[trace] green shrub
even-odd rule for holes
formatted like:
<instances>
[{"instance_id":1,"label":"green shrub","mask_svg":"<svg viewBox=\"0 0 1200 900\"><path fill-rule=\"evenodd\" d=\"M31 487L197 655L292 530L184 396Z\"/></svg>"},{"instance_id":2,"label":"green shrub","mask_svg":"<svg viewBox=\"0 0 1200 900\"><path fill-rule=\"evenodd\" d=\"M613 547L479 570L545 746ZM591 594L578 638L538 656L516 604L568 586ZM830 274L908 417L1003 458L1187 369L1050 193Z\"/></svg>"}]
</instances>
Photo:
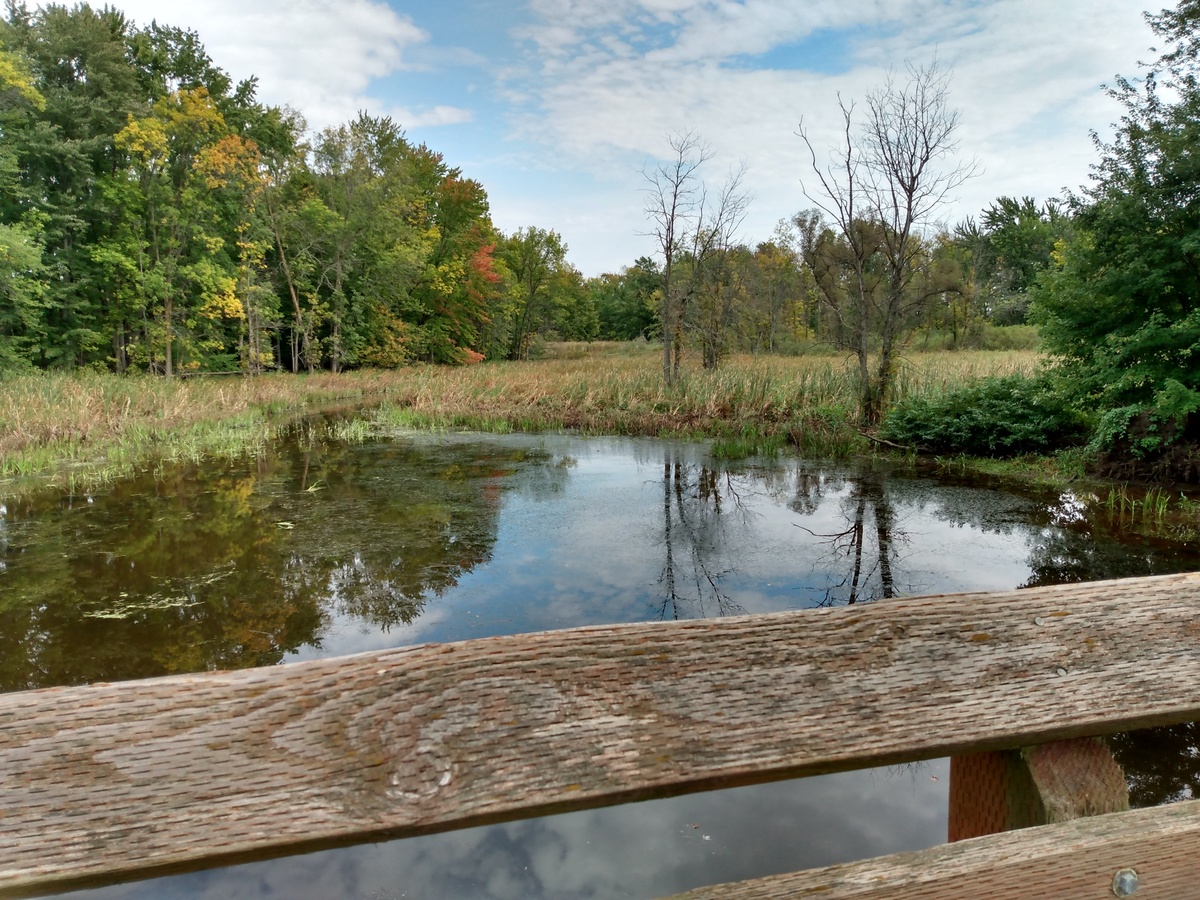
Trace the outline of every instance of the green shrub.
<instances>
[{"instance_id":1,"label":"green shrub","mask_svg":"<svg viewBox=\"0 0 1200 900\"><path fill-rule=\"evenodd\" d=\"M987 350L1040 350L1041 340L1037 328L1031 325L1018 324L1001 326L988 324L984 326L978 339L976 349Z\"/></svg>"},{"instance_id":2,"label":"green shrub","mask_svg":"<svg viewBox=\"0 0 1200 900\"><path fill-rule=\"evenodd\" d=\"M881 436L890 441L940 454L968 454L978 456L1013 456L1025 453L1042 453L1081 443L1087 437L1087 423L1082 413L1072 408L1044 377L1012 376L986 378L936 396L912 396L899 401L886 416L881 427Z\"/></svg>"}]
</instances>

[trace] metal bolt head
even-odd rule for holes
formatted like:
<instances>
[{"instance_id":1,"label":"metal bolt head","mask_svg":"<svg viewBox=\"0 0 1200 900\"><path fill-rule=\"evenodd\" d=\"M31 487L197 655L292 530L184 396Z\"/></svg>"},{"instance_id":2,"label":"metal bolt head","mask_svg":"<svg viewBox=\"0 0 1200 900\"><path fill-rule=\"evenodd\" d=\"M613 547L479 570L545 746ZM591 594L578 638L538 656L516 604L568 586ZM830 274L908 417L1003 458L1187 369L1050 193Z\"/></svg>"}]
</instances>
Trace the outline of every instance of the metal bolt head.
<instances>
[{"instance_id":1,"label":"metal bolt head","mask_svg":"<svg viewBox=\"0 0 1200 900\"><path fill-rule=\"evenodd\" d=\"M1132 896L1139 889L1139 880L1138 875L1134 869L1130 868L1126 868L1118 871L1114 877L1112 885L1112 893L1117 897L1123 898Z\"/></svg>"}]
</instances>

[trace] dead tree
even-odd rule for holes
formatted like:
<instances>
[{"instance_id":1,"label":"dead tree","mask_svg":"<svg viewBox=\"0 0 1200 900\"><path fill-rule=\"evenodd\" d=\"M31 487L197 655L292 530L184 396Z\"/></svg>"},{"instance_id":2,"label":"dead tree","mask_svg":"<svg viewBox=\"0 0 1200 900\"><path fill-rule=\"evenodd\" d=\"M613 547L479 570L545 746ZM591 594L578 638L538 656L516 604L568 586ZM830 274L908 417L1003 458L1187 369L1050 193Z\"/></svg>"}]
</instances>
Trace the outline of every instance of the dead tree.
<instances>
[{"instance_id":1,"label":"dead tree","mask_svg":"<svg viewBox=\"0 0 1200 900\"><path fill-rule=\"evenodd\" d=\"M953 192L978 171L976 162L952 163L960 115L949 104L949 76L935 61L926 67L909 66L903 83L892 77L866 97L864 123L856 128L854 104L838 99L843 121L838 142L823 165L802 122L798 133L808 150L816 182L812 191L805 185L805 195L821 210L848 251L849 288L845 308L839 309L844 346L858 357L862 424L877 425L894 378L897 352L911 333L916 312L938 292L916 285L925 255L926 233ZM874 369L871 365L872 352L876 354Z\"/></svg>"}]
</instances>

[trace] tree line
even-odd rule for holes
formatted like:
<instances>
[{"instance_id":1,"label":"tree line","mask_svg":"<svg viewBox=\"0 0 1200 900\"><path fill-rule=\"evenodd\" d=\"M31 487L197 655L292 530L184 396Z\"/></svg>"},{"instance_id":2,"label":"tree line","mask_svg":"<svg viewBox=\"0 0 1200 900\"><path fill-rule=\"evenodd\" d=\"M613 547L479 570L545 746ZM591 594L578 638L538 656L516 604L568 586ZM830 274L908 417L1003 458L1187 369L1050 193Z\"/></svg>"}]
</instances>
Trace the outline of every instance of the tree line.
<instances>
[{"instance_id":1,"label":"tree line","mask_svg":"<svg viewBox=\"0 0 1200 900\"><path fill-rule=\"evenodd\" d=\"M1200 128L1200 0L1146 18L1164 50L1135 78L1119 78L1110 92L1122 109L1112 142L1100 141L1090 186L1056 200L1000 197L979 215L952 226L938 223L944 202L974 168L956 161L958 116L948 100L948 75L935 65L912 67L840 112L840 142L832 148L813 147L801 122L796 159L811 206L781 222L766 240L747 242L738 233L750 201L738 169L712 189L704 178L713 153L694 132L672 135L661 161L646 169L646 230L657 250L619 271L586 280L570 262L561 235L535 225L504 235L491 221L485 188L428 146L411 142L395 121L365 114L310 135L299 112L259 102L253 78L236 84L208 55L195 32L156 23L138 28L115 9L52 5L35 10L9 0L0 30L0 369L85 367L153 372L309 370L528 358L543 339L662 340L665 380L674 380L686 351L710 369L731 353L797 352L814 345L842 349L858 364L865 424L881 420L902 350L917 340L955 347L986 346L997 326L1035 324L1076 407L1094 411L1110 440L1151 441L1200 410L1199 177L1191 151Z\"/></svg>"},{"instance_id":2,"label":"tree line","mask_svg":"<svg viewBox=\"0 0 1200 900\"><path fill-rule=\"evenodd\" d=\"M527 358L541 339L665 339L668 377L677 374L685 346L711 368L732 352L793 352L809 345L847 347L846 234L836 235L815 213L800 213L756 245L735 236L749 201L737 172L709 201L699 169L712 155L694 133L671 138L672 160L650 173L654 202L671 201L670 223L651 215L660 253L617 272L586 280L570 262L561 235L532 225L505 236L490 221L486 189L427 146L410 142L397 122L365 114L310 135L299 112L259 102L254 79L236 84L208 55L195 32L156 23L138 28L116 9L52 5L34 11L9 0L0 40L0 369L88 367L163 373L326 369ZM949 235L914 237L914 266L939 273L937 301L911 310L927 334L949 332L954 346L978 343L982 322L1022 322L1030 273L1050 251L1043 246L1061 218L1054 210L1003 199L981 219Z\"/></svg>"},{"instance_id":3,"label":"tree line","mask_svg":"<svg viewBox=\"0 0 1200 900\"><path fill-rule=\"evenodd\" d=\"M0 369L89 367L156 372L302 370L398 365L421 360L443 363L523 356L535 334L550 328L565 337L594 338L597 326L583 278L566 260L567 248L556 233L532 226L505 236L491 222L485 188L425 144L413 144L390 118L366 115L310 135L299 112L259 102L254 78L237 84L213 62L194 31L158 24L138 28L112 7L48 5L34 12L11 0L0 28Z\"/></svg>"}]
</instances>

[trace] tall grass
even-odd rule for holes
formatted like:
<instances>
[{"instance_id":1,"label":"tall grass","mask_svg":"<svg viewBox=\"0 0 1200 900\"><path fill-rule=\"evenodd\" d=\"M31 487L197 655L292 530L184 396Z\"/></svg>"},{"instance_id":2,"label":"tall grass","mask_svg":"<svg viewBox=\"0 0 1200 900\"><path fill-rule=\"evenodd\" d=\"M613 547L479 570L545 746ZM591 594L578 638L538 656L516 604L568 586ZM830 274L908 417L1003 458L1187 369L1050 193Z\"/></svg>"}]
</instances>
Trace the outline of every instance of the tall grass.
<instances>
[{"instance_id":1,"label":"tall grass","mask_svg":"<svg viewBox=\"0 0 1200 900\"><path fill-rule=\"evenodd\" d=\"M384 397L401 372L305 376L276 375L257 378L170 380L145 376L125 377L92 373L42 373L0 380L0 493L30 479L52 484L89 485L121 477L158 462L257 452L266 447L290 417L305 410Z\"/></svg>"},{"instance_id":2,"label":"tall grass","mask_svg":"<svg viewBox=\"0 0 1200 900\"><path fill-rule=\"evenodd\" d=\"M856 427L857 385L855 368L844 358L831 356L732 358L715 371L687 369L673 387L663 386L659 351L650 345L575 345L559 346L551 357L538 361L307 376L179 380L94 374L39 374L0 380L0 485L32 477L55 480L116 477L159 460L253 452L267 445L286 421L298 413L340 403L378 406L358 416L375 431L404 427L466 428L494 432L572 429L587 434L705 437L721 440L724 453L774 453L785 443L812 457L846 456L869 449ZM1030 351L917 353L905 360L896 381L896 396L939 391L979 376L1032 371L1038 356Z\"/></svg>"},{"instance_id":3,"label":"tall grass","mask_svg":"<svg viewBox=\"0 0 1200 900\"><path fill-rule=\"evenodd\" d=\"M736 445L760 447L767 452L785 441L809 456L846 456L868 448L856 426L858 387L856 368L839 357L736 357L715 371L689 370L671 387L665 387L655 349L587 352L586 345L570 345L570 349L543 361L446 369L417 369L390 391L386 404L374 417L380 427L410 426L459 427L480 430L575 430L584 433L717 438L720 452L735 452ZM905 361L896 382L896 396L941 391L980 376L1033 371L1038 355L1027 351L998 352L918 354Z\"/></svg>"},{"instance_id":4,"label":"tall grass","mask_svg":"<svg viewBox=\"0 0 1200 900\"><path fill-rule=\"evenodd\" d=\"M1117 485L1111 488L1104 504L1110 523L1137 523L1162 525L1172 507L1173 496L1160 487L1152 487L1142 492L1134 491L1123 485ZM1185 513L1195 506L1181 493L1179 500L1174 504L1177 509Z\"/></svg>"}]
</instances>

